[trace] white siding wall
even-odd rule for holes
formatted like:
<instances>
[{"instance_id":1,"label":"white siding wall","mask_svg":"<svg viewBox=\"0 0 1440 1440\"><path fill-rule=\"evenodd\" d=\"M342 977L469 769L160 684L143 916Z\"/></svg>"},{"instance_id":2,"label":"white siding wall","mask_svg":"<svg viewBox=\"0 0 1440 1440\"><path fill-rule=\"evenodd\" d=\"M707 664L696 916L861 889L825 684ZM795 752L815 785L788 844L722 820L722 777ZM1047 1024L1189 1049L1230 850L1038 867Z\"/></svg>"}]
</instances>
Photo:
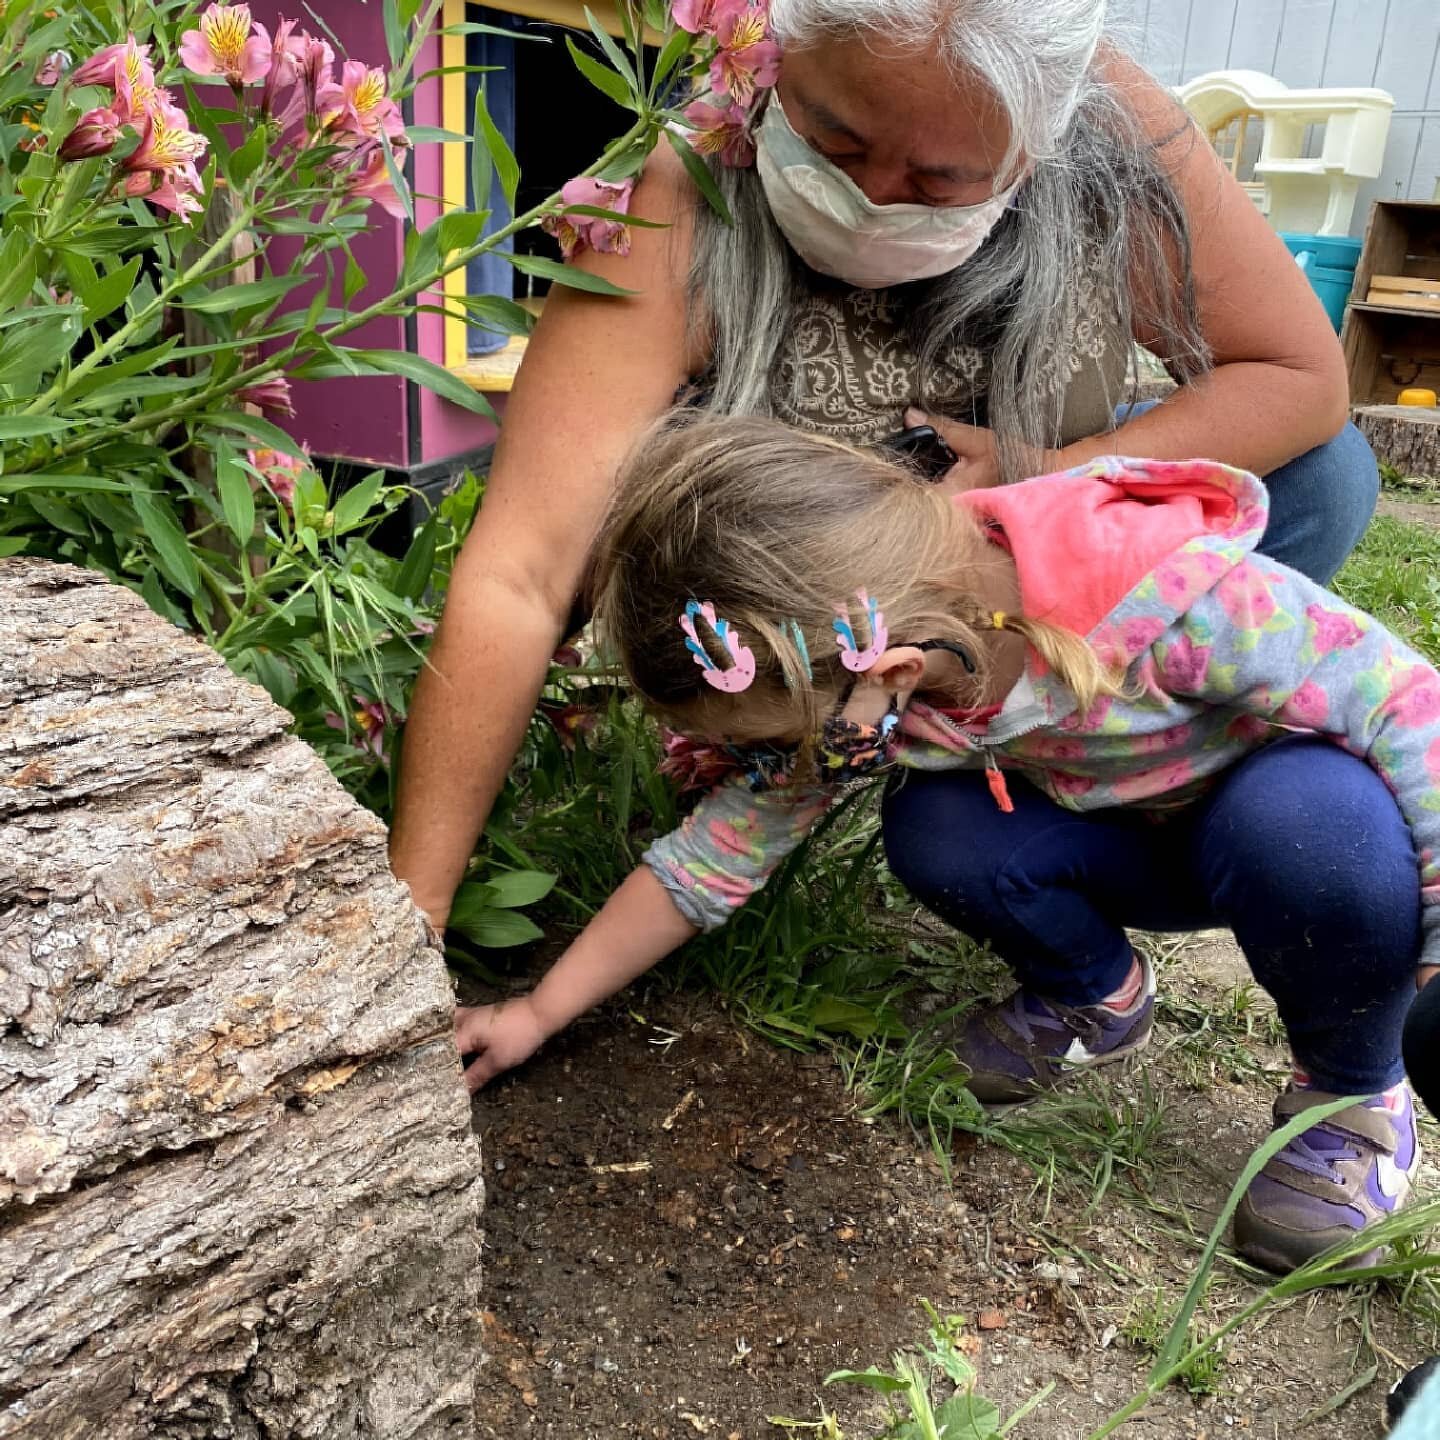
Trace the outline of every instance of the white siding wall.
<instances>
[{"instance_id":1,"label":"white siding wall","mask_svg":"<svg viewBox=\"0 0 1440 1440\"><path fill-rule=\"evenodd\" d=\"M1377 86L1394 94L1396 101L1382 176L1361 188L1353 228L1361 233L1372 198L1431 200L1440 177L1440 0L1115 0L1111 7L1118 37L1163 82L1172 86L1214 69L1247 68L1265 72L1292 86Z\"/></svg>"}]
</instances>

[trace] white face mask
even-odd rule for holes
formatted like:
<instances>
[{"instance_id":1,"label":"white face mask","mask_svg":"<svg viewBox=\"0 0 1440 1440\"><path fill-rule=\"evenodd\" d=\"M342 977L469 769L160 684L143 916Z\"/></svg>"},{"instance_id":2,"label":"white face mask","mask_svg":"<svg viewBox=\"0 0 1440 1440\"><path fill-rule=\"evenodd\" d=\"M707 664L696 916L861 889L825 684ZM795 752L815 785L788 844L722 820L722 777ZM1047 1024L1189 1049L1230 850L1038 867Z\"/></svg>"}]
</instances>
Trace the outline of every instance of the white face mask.
<instances>
[{"instance_id":1,"label":"white face mask","mask_svg":"<svg viewBox=\"0 0 1440 1440\"><path fill-rule=\"evenodd\" d=\"M789 244L811 268L860 288L874 289L931 277L956 269L975 254L1001 218L1016 187L977 205L944 207L913 204L874 205L843 171L812 149L791 127L777 96L770 97L757 133L757 168L771 212Z\"/></svg>"}]
</instances>

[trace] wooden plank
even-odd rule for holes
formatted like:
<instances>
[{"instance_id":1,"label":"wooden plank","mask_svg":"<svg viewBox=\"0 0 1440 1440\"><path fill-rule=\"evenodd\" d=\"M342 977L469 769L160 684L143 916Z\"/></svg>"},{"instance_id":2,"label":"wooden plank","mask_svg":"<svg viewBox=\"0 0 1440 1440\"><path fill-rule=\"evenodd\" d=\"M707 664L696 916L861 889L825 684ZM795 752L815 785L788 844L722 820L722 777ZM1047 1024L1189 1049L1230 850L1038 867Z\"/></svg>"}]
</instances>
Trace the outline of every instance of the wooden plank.
<instances>
[{"instance_id":1,"label":"wooden plank","mask_svg":"<svg viewBox=\"0 0 1440 1440\"><path fill-rule=\"evenodd\" d=\"M1428 297L1440 296L1440 279L1435 279L1409 275L1377 275L1371 279L1370 290L1370 299L1377 299L1376 292L1419 295Z\"/></svg>"},{"instance_id":2,"label":"wooden plank","mask_svg":"<svg viewBox=\"0 0 1440 1440\"><path fill-rule=\"evenodd\" d=\"M1380 308L1440 314L1440 295L1430 296L1408 293L1379 293L1372 292L1371 298L1367 303L1376 305Z\"/></svg>"}]
</instances>

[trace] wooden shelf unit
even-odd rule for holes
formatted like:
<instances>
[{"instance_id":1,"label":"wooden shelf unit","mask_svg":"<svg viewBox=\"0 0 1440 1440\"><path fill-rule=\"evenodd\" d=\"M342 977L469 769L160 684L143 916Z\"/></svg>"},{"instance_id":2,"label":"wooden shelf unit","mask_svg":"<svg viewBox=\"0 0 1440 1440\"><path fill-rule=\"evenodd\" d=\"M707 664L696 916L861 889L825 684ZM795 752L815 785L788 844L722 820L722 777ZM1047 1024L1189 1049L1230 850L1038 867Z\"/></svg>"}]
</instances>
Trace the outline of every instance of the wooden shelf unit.
<instances>
[{"instance_id":1,"label":"wooden shelf unit","mask_svg":"<svg viewBox=\"0 0 1440 1440\"><path fill-rule=\"evenodd\" d=\"M1393 406L1401 390L1416 386L1440 390L1440 312L1386 305L1369 299L1374 276L1409 276L1440 280L1440 203L1380 201L1373 206L1342 335L1348 371L1351 403L1356 406Z\"/></svg>"}]
</instances>

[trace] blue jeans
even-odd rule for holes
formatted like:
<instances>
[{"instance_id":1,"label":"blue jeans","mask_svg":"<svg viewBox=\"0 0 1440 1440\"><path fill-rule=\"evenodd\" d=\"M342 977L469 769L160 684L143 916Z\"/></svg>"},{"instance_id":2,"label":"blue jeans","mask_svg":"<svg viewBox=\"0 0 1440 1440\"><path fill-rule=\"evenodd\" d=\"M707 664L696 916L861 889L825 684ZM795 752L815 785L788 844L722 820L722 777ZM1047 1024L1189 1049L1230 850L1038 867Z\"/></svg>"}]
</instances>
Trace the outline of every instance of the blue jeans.
<instances>
[{"instance_id":1,"label":"blue jeans","mask_svg":"<svg viewBox=\"0 0 1440 1440\"><path fill-rule=\"evenodd\" d=\"M1061 808L1023 780L1011 780L1014 813L1001 814L977 771L903 772L888 788L883 809L884 841L892 871L933 913L978 941L987 942L1035 992L1071 1005L1093 1004L1120 987L1132 959L1124 926L1161 932L1231 927L1258 983L1274 998L1298 1061L1322 1088L1344 1094L1374 1093L1401 1077L1401 1031L1413 992L1420 947L1420 881L1411 833L1387 787L1371 767L1324 739L1302 735L1273 742L1228 769L1211 790L1181 810L1160 813L1128 807L1078 813Z\"/></svg>"},{"instance_id":2,"label":"blue jeans","mask_svg":"<svg viewBox=\"0 0 1440 1440\"><path fill-rule=\"evenodd\" d=\"M1264 477L1271 501L1269 525L1258 549L1322 584L1328 584L1361 537L1372 516L1379 493L1379 468L1369 444L1353 423L1348 423L1339 435ZM1153 408L1158 401L1143 401L1117 410L1117 424Z\"/></svg>"}]
</instances>

